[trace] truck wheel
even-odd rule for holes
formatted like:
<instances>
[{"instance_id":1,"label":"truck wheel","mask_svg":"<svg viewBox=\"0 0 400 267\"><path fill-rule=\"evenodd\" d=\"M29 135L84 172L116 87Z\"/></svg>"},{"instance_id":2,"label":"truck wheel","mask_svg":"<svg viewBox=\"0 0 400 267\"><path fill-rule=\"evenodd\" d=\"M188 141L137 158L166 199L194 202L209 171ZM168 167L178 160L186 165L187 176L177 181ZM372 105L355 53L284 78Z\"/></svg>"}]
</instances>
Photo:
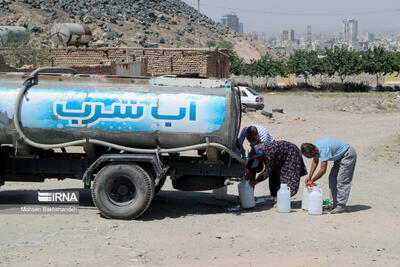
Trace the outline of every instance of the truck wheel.
<instances>
[{"instance_id":1,"label":"truck wheel","mask_svg":"<svg viewBox=\"0 0 400 267\"><path fill-rule=\"evenodd\" d=\"M136 165L121 164L117 165L111 165L105 166L96 176L92 188L92 197L96 206L105 217L116 219L133 219L137 218L145 212L151 203L155 192L153 179L150 176L144 169Z\"/></svg>"},{"instance_id":2,"label":"truck wheel","mask_svg":"<svg viewBox=\"0 0 400 267\"><path fill-rule=\"evenodd\" d=\"M159 183L155 186L155 194L156 194L160 191L164 184L166 180L167 176L165 175L164 177L160 179Z\"/></svg>"},{"instance_id":3,"label":"truck wheel","mask_svg":"<svg viewBox=\"0 0 400 267\"><path fill-rule=\"evenodd\" d=\"M143 166L144 169L149 175L154 182L154 195L155 195L160 191L164 184L166 180L167 176L165 175L163 176L165 177L161 178L157 184L155 183L156 175L156 174L152 168L147 168Z\"/></svg>"}]
</instances>

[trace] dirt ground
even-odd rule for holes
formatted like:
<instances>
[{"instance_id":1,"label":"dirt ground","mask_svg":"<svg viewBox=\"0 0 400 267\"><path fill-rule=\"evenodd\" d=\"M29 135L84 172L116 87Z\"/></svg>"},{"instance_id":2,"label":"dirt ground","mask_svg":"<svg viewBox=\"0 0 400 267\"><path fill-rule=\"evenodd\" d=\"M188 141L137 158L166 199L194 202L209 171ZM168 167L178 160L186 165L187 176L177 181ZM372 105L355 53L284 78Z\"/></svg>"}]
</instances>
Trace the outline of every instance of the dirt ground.
<instances>
[{"instance_id":1,"label":"dirt ground","mask_svg":"<svg viewBox=\"0 0 400 267\"><path fill-rule=\"evenodd\" d=\"M237 184L229 186L229 196L227 200L215 200L211 192L184 192L173 190L169 180L147 211L139 220L129 221L108 220L101 217L92 202L89 191L83 190L81 181L48 181L44 183L7 183L0 189L0 203L11 200L20 201L34 189L79 188L81 201L78 215L0 215L0 266L97 266L287 266L400 266L400 111L400 97L396 93L342 94L299 93L285 94L264 94L267 112L274 108L283 108L285 113L274 113L273 119L266 118L257 111L244 114L242 125L253 124L263 125L279 140L287 140L299 145L303 142L312 142L325 137L334 137L351 144L359 154L349 204L350 211L344 214L312 216L301 210L301 188L296 196L292 198L292 213L279 214L269 201L263 201L263 197L269 195L268 182L261 183L256 188L255 194L259 202L253 210L235 210L238 204ZM319 182L325 199L329 195L327 174ZM306 165L309 170L311 162L305 158Z\"/></svg>"}]
</instances>

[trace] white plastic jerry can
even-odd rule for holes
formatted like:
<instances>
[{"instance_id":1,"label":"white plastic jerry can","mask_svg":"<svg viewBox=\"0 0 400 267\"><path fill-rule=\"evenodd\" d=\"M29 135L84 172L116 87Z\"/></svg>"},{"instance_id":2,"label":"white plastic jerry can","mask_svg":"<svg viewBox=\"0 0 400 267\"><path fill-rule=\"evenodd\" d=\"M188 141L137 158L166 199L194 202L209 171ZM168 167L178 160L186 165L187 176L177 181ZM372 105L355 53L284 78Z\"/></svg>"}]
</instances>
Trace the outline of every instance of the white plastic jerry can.
<instances>
[{"instance_id":1,"label":"white plastic jerry can","mask_svg":"<svg viewBox=\"0 0 400 267\"><path fill-rule=\"evenodd\" d=\"M226 185L224 186L213 190L213 194L214 198L218 199L223 200L227 199L227 190L228 186Z\"/></svg>"},{"instance_id":2,"label":"white plastic jerry can","mask_svg":"<svg viewBox=\"0 0 400 267\"><path fill-rule=\"evenodd\" d=\"M291 209L291 195L288 187L287 184L281 184L279 191L277 193L277 206L278 212L287 213L289 213Z\"/></svg>"},{"instance_id":3,"label":"white plastic jerry can","mask_svg":"<svg viewBox=\"0 0 400 267\"><path fill-rule=\"evenodd\" d=\"M311 191L306 185L303 189L302 200L302 209L304 210L308 210L308 206L309 194Z\"/></svg>"},{"instance_id":4,"label":"white plastic jerry can","mask_svg":"<svg viewBox=\"0 0 400 267\"><path fill-rule=\"evenodd\" d=\"M316 186L317 185L313 184L309 187L305 186L303 190L302 201L302 209L304 210L308 210L309 202L309 196L312 191L312 187Z\"/></svg>"},{"instance_id":5,"label":"white plastic jerry can","mask_svg":"<svg viewBox=\"0 0 400 267\"><path fill-rule=\"evenodd\" d=\"M322 207L323 201L322 194L322 190L317 187L317 186L312 188L312 192L309 194L308 207L308 213L312 215L321 215L322 213Z\"/></svg>"},{"instance_id":6,"label":"white plastic jerry can","mask_svg":"<svg viewBox=\"0 0 400 267\"><path fill-rule=\"evenodd\" d=\"M248 208L252 208L255 206L254 191L253 187L248 183L250 182L246 180L242 180L238 185L239 198L241 203L242 208L246 209Z\"/></svg>"}]
</instances>

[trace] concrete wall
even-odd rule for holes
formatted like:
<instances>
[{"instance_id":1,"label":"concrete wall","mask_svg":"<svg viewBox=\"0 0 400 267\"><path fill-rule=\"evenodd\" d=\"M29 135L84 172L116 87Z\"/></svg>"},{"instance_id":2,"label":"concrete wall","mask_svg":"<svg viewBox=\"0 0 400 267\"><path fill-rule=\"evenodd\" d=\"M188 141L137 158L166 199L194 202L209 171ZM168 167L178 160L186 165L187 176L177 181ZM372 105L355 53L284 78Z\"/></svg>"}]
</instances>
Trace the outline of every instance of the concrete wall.
<instances>
[{"instance_id":1,"label":"concrete wall","mask_svg":"<svg viewBox=\"0 0 400 267\"><path fill-rule=\"evenodd\" d=\"M376 87L376 76L367 74L362 74L358 75L349 76L345 78L344 82L359 83L363 83L372 87ZM331 77L325 76L322 77L318 76L312 76L308 78L308 83L314 86L321 86L321 80L323 84L336 83L341 83L340 77L336 76ZM252 85L252 81L251 77L247 76L233 76L234 81L237 83ZM253 85L264 86L266 82L265 78L259 77L261 78L253 78ZM273 77L268 79L268 86L278 86L278 82L277 77ZM295 80L297 80L297 84L305 82L305 78L299 77ZM385 77L381 77L379 80L379 84L383 84L385 80Z\"/></svg>"}]
</instances>

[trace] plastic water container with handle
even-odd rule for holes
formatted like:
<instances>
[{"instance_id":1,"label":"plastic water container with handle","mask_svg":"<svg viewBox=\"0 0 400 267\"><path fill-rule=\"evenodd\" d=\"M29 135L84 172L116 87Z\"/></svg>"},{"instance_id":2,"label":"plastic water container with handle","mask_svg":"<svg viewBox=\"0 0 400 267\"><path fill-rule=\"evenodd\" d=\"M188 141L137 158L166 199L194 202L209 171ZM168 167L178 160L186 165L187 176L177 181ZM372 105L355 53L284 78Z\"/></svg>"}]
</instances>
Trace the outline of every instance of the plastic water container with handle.
<instances>
[{"instance_id":1,"label":"plastic water container with handle","mask_svg":"<svg viewBox=\"0 0 400 267\"><path fill-rule=\"evenodd\" d=\"M288 184L281 184L281 186L278 192L277 193L277 206L278 212L287 213L289 213L291 209L291 201L290 197L291 197L289 189L287 185Z\"/></svg>"},{"instance_id":2,"label":"plastic water container with handle","mask_svg":"<svg viewBox=\"0 0 400 267\"><path fill-rule=\"evenodd\" d=\"M242 208L246 209L248 208L252 208L255 206L254 191L253 187L248 183L250 182L246 180L242 180L238 185L239 197L241 204Z\"/></svg>"},{"instance_id":3,"label":"plastic water container with handle","mask_svg":"<svg viewBox=\"0 0 400 267\"><path fill-rule=\"evenodd\" d=\"M308 187L309 186L305 186L303 190L302 201L302 209L304 210L308 210L309 200L309 195L312 191L312 188L316 186L317 185L313 183Z\"/></svg>"},{"instance_id":4,"label":"plastic water container with handle","mask_svg":"<svg viewBox=\"0 0 400 267\"><path fill-rule=\"evenodd\" d=\"M213 190L213 194L214 198L221 200L223 200L227 199L227 188L228 186L226 185L224 186Z\"/></svg>"},{"instance_id":5,"label":"plastic water container with handle","mask_svg":"<svg viewBox=\"0 0 400 267\"><path fill-rule=\"evenodd\" d=\"M312 192L309 194L308 209L308 213L312 215L321 215L322 213L322 207L323 201L322 194L322 190L316 186L312 188Z\"/></svg>"}]
</instances>

